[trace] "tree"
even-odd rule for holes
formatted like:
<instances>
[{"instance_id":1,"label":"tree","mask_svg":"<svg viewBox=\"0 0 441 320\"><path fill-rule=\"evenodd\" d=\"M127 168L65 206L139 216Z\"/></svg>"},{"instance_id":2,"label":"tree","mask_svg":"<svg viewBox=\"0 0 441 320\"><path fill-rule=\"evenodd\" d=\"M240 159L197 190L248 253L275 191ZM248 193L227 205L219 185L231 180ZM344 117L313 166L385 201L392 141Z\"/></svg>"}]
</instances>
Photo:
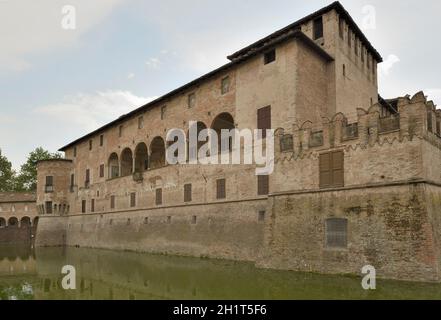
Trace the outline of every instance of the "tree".
<instances>
[{"instance_id":1,"label":"tree","mask_svg":"<svg viewBox=\"0 0 441 320\"><path fill-rule=\"evenodd\" d=\"M13 191L15 188L15 173L13 169L12 170L12 165L10 161L9 161L6 156L1 155L1 148L0 151L0 192L4 192Z\"/></svg>"},{"instance_id":2,"label":"tree","mask_svg":"<svg viewBox=\"0 0 441 320\"><path fill-rule=\"evenodd\" d=\"M16 179L16 191L35 191L37 187L37 162L43 160L59 159L63 156L59 153L52 153L40 147L29 153L26 163L21 166L20 172Z\"/></svg>"}]
</instances>

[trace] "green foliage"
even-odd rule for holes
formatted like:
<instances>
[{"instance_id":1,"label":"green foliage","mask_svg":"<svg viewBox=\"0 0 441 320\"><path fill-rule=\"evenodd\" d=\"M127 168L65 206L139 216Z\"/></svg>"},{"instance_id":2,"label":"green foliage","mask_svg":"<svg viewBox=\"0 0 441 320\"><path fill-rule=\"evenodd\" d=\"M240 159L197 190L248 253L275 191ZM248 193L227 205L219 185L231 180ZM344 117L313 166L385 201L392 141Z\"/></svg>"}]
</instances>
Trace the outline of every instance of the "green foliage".
<instances>
[{"instance_id":1,"label":"green foliage","mask_svg":"<svg viewBox=\"0 0 441 320\"><path fill-rule=\"evenodd\" d=\"M16 191L35 191L37 187L37 162L42 160L59 159L63 156L59 153L52 153L40 147L30 153L25 164L22 165L19 173L16 179Z\"/></svg>"},{"instance_id":2,"label":"green foliage","mask_svg":"<svg viewBox=\"0 0 441 320\"><path fill-rule=\"evenodd\" d=\"M42 160L59 159L63 156L59 153L52 153L40 147L29 153L26 163L22 165L19 173L17 174L12 168L11 162L4 156L2 156L0 151L0 192L10 192L15 191L19 192L26 191L35 191L37 186L37 162Z\"/></svg>"},{"instance_id":3,"label":"green foliage","mask_svg":"<svg viewBox=\"0 0 441 320\"><path fill-rule=\"evenodd\" d=\"M15 187L15 173L13 169L12 170L12 165L10 161L4 156L1 153L1 149L0 152L0 192L14 191Z\"/></svg>"}]
</instances>

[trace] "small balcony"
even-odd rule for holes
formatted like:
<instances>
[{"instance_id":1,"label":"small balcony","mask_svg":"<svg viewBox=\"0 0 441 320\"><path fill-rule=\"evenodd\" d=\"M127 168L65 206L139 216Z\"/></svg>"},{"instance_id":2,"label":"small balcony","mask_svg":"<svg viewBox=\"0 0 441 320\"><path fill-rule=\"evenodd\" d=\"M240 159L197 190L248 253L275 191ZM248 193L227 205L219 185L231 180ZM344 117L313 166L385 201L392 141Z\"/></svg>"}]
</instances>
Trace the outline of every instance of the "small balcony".
<instances>
[{"instance_id":1,"label":"small balcony","mask_svg":"<svg viewBox=\"0 0 441 320\"><path fill-rule=\"evenodd\" d=\"M53 193L54 191L54 186L52 185L45 185L45 189L44 187L45 193Z\"/></svg>"}]
</instances>

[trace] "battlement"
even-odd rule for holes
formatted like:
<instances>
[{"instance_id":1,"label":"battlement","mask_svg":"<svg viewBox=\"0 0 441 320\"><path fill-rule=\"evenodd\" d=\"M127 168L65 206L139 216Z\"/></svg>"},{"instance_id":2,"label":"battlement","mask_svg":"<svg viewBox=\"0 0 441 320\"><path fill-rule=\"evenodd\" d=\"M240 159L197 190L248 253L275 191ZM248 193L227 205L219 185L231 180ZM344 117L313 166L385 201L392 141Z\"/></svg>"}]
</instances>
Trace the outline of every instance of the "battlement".
<instances>
[{"instance_id":1,"label":"battlement","mask_svg":"<svg viewBox=\"0 0 441 320\"><path fill-rule=\"evenodd\" d=\"M424 139L441 150L441 110L437 110L433 102L426 99L423 92L419 92L411 98L409 96L397 98L398 113L394 114L386 110L384 106L380 103L375 104L367 110L358 107L355 114L347 115L340 113L335 114L331 119L322 117L322 123L313 123L309 121L294 124L290 129L278 128L275 133L275 142L276 158L285 158L289 155L302 156L309 152L359 145L363 147L406 140L410 141L415 138Z\"/></svg>"}]
</instances>

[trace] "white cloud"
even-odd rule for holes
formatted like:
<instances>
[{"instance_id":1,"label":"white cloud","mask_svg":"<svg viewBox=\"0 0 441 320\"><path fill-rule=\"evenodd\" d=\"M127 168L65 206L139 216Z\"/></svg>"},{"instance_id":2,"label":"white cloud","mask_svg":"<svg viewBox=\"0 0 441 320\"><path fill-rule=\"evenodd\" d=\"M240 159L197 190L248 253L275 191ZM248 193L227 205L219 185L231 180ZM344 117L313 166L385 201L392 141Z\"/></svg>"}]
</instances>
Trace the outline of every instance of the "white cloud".
<instances>
[{"instance_id":1,"label":"white cloud","mask_svg":"<svg viewBox=\"0 0 441 320\"><path fill-rule=\"evenodd\" d=\"M428 89L424 90L425 95L429 96L428 97L428 100L433 100L434 103L441 107L441 88L437 88L439 89Z\"/></svg>"},{"instance_id":2,"label":"white cloud","mask_svg":"<svg viewBox=\"0 0 441 320\"><path fill-rule=\"evenodd\" d=\"M161 65L161 61L157 58L150 58L150 60L149 58L147 62L146 60L146 66L150 69L159 69L160 65Z\"/></svg>"},{"instance_id":3,"label":"white cloud","mask_svg":"<svg viewBox=\"0 0 441 320\"><path fill-rule=\"evenodd\" d=\"M126 0L70 0L69 5L76 7L76 30L64 30L61 24L63 16L62 9L66 2L59 0L46 0L32 1L12 0L10 1L0 1L0 37L1 41L0 60L0 72L11 71L21 71L31 66L29 55L42 53L61 48L68 48L77 45L81 36L98 24L114 10L116 6Z\"/></svg>"},{"instance_id":4,"label":"white cloud","mask_svg":"<svg viewBox=\"0 0 441 320\"><path fill-rule=\"evenodd\" d=\"M385 75L388 76L392 68L396 63L400 62L400 60L396 55L390 54L384 62L379 65L380 69L380 72Z\"/></svg>"},{"instance_id":5,"label":"white cloud","mask_svg":"<svg viewBox=\"0 0 441 320\"><path fill-rule=\"evenodd\" d=\"M54 120L65 123L69 126L76 126L88 131L93 130L117 118L122 115L127 113L155 99L155 97L148 98L137 96L128 91L113 91L109 90L104 92L97 92L93 94L85 94L81 93L71 96L66 96L62 102L39 107L35 109L36 113L45 115L50 117Z\"/></svg>"}]
</instances>

